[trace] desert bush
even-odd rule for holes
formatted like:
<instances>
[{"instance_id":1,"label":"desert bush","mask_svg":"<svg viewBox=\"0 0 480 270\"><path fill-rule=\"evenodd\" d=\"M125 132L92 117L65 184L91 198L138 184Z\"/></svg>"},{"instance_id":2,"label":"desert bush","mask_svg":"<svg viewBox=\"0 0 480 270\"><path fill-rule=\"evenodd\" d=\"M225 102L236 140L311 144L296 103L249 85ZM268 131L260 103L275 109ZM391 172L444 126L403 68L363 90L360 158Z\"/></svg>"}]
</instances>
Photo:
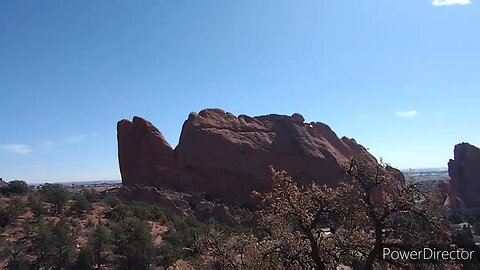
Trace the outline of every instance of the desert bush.
<instances>
[{"instance_id":1,"label":"desert bush","mask_svg":"<svg viewBox=\"0 0 480 270\"><path fill-rule=\"evenodd\" d=\"M0 206L0 227L5 227L15 221L19 215L23 214L26 210L25 207L25 203L19 198L13 198L7 203L9 204Z\"/></svg>"},{"instance_id":2,"label":"desert bush","mask_svg":"<svg viewBox=\"0 0 480 270\"><path fill-rule=\"evenodd\" d=\"M101 197L99 193L95 190L91 188L86 188L82 190L81 193L82 194L84 195L88 202L93 203L97 202L99 201Z\"/></svg>"},{"instance_id":3,"label":"desert bush","mask_svg":"<svg viewBox=\"0 0 480 270\"><path fill-rule=\"evenodd\" d=\"M72 205L73 210L77 213L82 214L89 210L91 207L91 203L87 200L86 196L82 193L77 193L73 195L73 207Z\"/></svg>"},{"instance_id":4,"label":"desert bush","mask_svg":"<svg viewBox=\"0 0 480 270\"><path fill-rule=\"evenodd\" d=\"M118 203L120 204L115 205L111 210L105 213L105 217L110 220L117 222L121 221L128 217L133 217L133 213L130 206L127 205L123 203Z\"/></svg>"},{"instance_id":5,"label":"desert bush","mask_svg":"<svg viewBox=\"0 0 480 270\"><path fill-rule=\"evenodd\" d=\"M167 211L167 225L169 229L162 237L163 241L161 246L157 248L157 256L158 264L164 267L171 267L177 260L182 259L192 261L198 256L198 252L195 251L195 242L197 238L205 234L213 227L217 227L221 226L212 219L206 222L199 222L193 217L189 216L185 217L176 215Z\"/></svg>"},{"instance_id":6,"label":"desert bush","mask_svg":"<svg viewBox=\"0 0 480 270\"><path fill-rule=\"evenodd\" d=\"M42 217L45 213L45 210L43 206L41 201L39 200L38 196L31 194L28 198L27 204L30 208L34 218L37 222L41 216Z\"/></svg>"},{"instance_id":7,"label":"desert bush","mask_svg":"<svg viewBox=\"0 0 480 270\"><path fill-rule=\"evenodd\" d=\"M27 258L25 248L22 244L18 243L15 243L10 247L8 256L9 258L8 265L7 263L6 269L13 270L28 270L29 268L30 263Z\"/></svg>"},{"instance_id":8,"label":"desert bush","mask_svg":"<svg viewBox=\"0 0 480 270\"><path fill-rule=\"evenodd\" d=\"M75 251L73 234L71 230L64 220L61 220L54 224L53 223L41 224L37 234L32 243L32 249L37 256L35 264L38 267L42 266L48 268L50 267L60 269L68 268L71 264Z\"/></svg>"},{"instance_id":9,"label":"desert bush","mask_svg":"<svg viewBox=\"0 0 480 270\"><path fill-rule=\"evenodd\" d=\"M91 249L87 247L83 247L78 253L74 268L78 270L89 270L94 269L94 255Z\"/></svg>"},{"instance_id":10,"label":"desert bush","mask_svg":"<svg viewBox=\"0 0 480 270\"><path fill-rule=\"evenodd\" d=\"M148 269L153 260L154 248L149 226L147 222L134 217L129 217L113 226L112 230L114 237L114 253L120 256L118 267L122 269Z\"/></svg>"},{"instance_id":11,"label":"desert bush","mask_svg":"<svg viewBox=\"0 0 480 270\"><path fill-rule=\"evenodd\" d=\"M59 184L47 184L40 188L39 192L42 198L43 199L47 202L52 203L53 207L54 214L58 214L62 213L64 207L70 195L70 192L63 185Z\"/></svg>"},{"instance_id":12,"label":"desert bush","mask_svg":"<svg viewBox=\"0 0 480 270\"><path fill-rule=\"evenodd\" d=\"M304 268L327 269L336 267L340 263L362 265L368 270L380 263L390 263L397 267L405 267L405 262L383 261L379 254L384 247L395 248L400 244L407 248L432 245L445 245L450 243L450 231L445 221L441 217L441 204L426 190L413 183L404 183L385 174L386 167L379 165L373 168L354 160L347 170L351 179L350 184L342 183L336 187L319 186L313 183L305 187L300 187L284 172L273 171L273 186L270 192L263 194L256 194L265 202L265 207L258 212L260 228L268 233L257 242L265 264L261 267L286 268Z\"/></svg>"},{"instance_id":13,"label":"desert bush","mask_svg":"<svg viewBox=\"0 0 480 270\"><path fill-rule=\"evenodd\" d=\"M212 228L205 234L197 238L194 246L196 251L208 257L213 259L212 264L218 266L223 269L257 269L268 268L267 264L262 264L263 260L261 250L259 246L259 240L251 234L231 234L227 232Z\"/></svg>"},{"instance_id":14,"label":"desert bush","mask_svg":"<svg viewBox=\"0 0 480 270\"><path fill-rule=\"evenodd\" d=\"M102 223L97 224L89 238L88 244L87 244L90 248L94 256L94 261L99 269L104 260L105 253L111 249L112 240L112 236L110 230Z\"/></svg>"},{"instance_id":15,"label":"desert bush","mask_svg":"<svg viewBox=\"0 0 480 270\"><path fill-rule=\"evenodd\" d=\"M108 195L104 198L104 202L108 205L113 208L120 204L121 204L121 199L114 195Z\"/></svg>"},{"instance_id":16,"label":"desert bush","mask_svg":"<svg viewBox=\"0 0 480 270\"><path fill-rule=\"evenodd\" d=\"M27 194L30 189L28 185L25 181L15 180L14 181L10 181L6 186L0 188L0 193L5 196L18 195L23 195Z\"/></svg>"}]
</instances>

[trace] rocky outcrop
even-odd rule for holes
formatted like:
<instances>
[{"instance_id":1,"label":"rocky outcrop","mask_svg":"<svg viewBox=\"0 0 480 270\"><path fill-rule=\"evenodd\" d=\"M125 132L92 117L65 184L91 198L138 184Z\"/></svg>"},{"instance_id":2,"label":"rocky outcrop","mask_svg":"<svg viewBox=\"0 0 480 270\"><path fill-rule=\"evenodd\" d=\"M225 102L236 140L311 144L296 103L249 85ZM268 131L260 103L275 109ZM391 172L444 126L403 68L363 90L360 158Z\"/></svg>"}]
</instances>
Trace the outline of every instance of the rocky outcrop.
<instances>
[{"instance_id":1,"label":"rocky outcrop","mask_svg":"<svg viewBox=\"0 0 480 270\"><path fill-rule=\"evenodd\" d=\"M171 191L158 189L159 188L145 186L137 187L123 186L116 191L119 198L129 201L140 201L155 204L172 212L178 215L194 215L198 220L205 221L213 218L214 220L232 227L240 225L240 221L245 222L250 220L244 220L239 217L235 217L225 205L218 203L207 201L199 194L190 194Z\"/></svg>"},{"instance_id":2,"label":"rocky outcrop","mask_svg":"<svg viewBox=\"0 0 480 270\"><path fill-rule=\"evenodd\" d=\"M178 215L184 214L190 208L186 207L181 207L185 204L178 205L178 200L174 200L164 192L155 187L136 187L122 186L117 192L118 197L128 201L140 200L141 201L158 205L169 210Z\"/></svg>"},{"instance_id":3,"label":"rocky outcrop","mask_svg":"<svg viewBox=\"0 0 480 270\"><path fill-rule=\"evenodd\" d=\"M464 208L480 207L480 149L467 143L456 144L454 151L454 159L451 159L448 164L448 170L450 178L449 190L446 205L450 206L457 209L466 207Z\"/></svg>"},{"instance_id":4,"label":"rocky outcrop","mask_svg":"<svg viewBox=\"0 0 480 270\"><path fill-rule=\"evenodd\" d=\"M202 201L195 206L194 212L197 219L201 221L205 221L212 218L219 222L227 225L233 227L240 225L240 222L230 213L229 209L225 206L220 204L216 204L212 202Z\"/></svg>"},{"instance_id":5,"label":"rocky outcrop","mask_svg":"<svg viewBox=\"0 0 480 270\"><path fill-rule=\"evenodd\" d=\"M123 120L118 123L118 133L119 161L123 184L127 186L140 185L174 188L181 191L198 191L225 201L235 201L254 206L250 195L253 190L262 192L268 190L271 185L270 165L277 169L286 170L299 184L308 184L313 181L335 186L345 174L345 168L353 156L362 156L365 162L373 165L378 164L376 159L362 146L357 144L355 140L344 137L340 139L327 125L319 122L306 123L303 117L297 113L290 116L274 114L254 117L243 115L237 116L219 109L206 109L198 113L191 113L183 125L178 146L173 150L161 134L150 122L135 116L133 121ZM398 170L389 167L388 172L403 178Z\"/></svg>"},{"instance_id":6,"label":"rocky outcrop","mask_svg":"<svg viewBox=\"0 0 480 270\"><path fill-rule=\"evenodd\" d=\"M148 185L156 186L158 179L170 179L174 176L175 160L175 155L173 150L158 129L154 127L151 123L139 117L134 117L132 122L125 120L118 122L117 127L118 154L123 185L134 185L140 183Z\"/></svg>"}]
</instances>

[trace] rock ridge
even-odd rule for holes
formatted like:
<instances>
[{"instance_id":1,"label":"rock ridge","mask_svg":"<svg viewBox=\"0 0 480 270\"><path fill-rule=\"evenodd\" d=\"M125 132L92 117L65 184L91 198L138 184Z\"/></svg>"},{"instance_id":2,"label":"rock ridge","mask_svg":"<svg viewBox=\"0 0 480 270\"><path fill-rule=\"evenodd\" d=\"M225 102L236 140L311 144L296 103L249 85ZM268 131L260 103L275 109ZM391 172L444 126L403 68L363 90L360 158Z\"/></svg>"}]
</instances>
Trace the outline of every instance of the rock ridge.
<instances>
[{"instance_id":1,"label":"rock ridge","mask_svg":"<svg viewBox=\"0 0 480 270\"><path fill-rule=\"evenodd\" d=\"M364 161L372 165L378 164L376 158L353 139L345 137L339 138L329 126L320 122L305 123L304 117L296 112L292 116L273 114L252 117L244 115L237 116L219 109L205 109L197 113L190 113L183 125L178 145L173 149L160 132L152 123L136 115L132 121L123 119L117 123L118 156L123 185L128 186L140 185L172 188L181 191L203 192L226 201L238 202L251 206L257 204L250 196L252 191L267 191L271 186L270 166L287 171L300 185L314 182L335 186L345 174L345 168L353 156L362 156ZM395 175L400 175L396 169L391 168L386 171Z\"/></svg>"}]
</instances>

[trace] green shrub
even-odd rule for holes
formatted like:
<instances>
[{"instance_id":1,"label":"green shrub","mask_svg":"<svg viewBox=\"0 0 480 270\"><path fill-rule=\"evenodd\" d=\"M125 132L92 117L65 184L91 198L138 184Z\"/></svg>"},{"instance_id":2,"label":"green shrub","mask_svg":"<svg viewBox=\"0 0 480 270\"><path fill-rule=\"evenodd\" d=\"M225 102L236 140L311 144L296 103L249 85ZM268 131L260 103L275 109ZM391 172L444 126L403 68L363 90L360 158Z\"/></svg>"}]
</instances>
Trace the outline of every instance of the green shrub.
<instances>
[{"instance_id":1,"label":"green shrub","mask_svg":"<svg viewBox=\"0 0 480 270\"><path fill-rule=\"evenodd\" d=\"M82 193L76 193L73 197L74 202L73 205L73 210L77 213L82 214L89 210L91 207L91 203L87 200L86 196Z\"/></svg>"},{"instance_id":2,"label":"green shrub","mask_svg":"<svg viewBox=\"0 0 480 270\"><path fill-rule=\"evenodd\" d=\"M128 269L148 269L153 259L154 251L153 241L148 223L135 217L128 217L123 221L115 225L112 230L114 237L115 254L120 255L119 268Z\"/></svg>"},{"instance_id":3,"label":"green shrub","mask_svg":"<svg viewBox=\"0 0 480 270\"><path fill-rule=\"evenodd\" d=\"M9 254L8 254L10 258L8 263L6 267L6 269L13 270L28 270L29 268L30 263L27 258L24 248L21 244L17 243L15 244L13 244L13 245L9 251Z\"/></svg>"},{"instance_id":4,"label":"green shrub","mask_svg":"<svg viewBox=\"0 0 480 270\"><path fill-rule=\"evenodd\" d=\"M100 267L104 260L104 253L111 249L111 245L113 240L110 230L104 225L99 223L92 232L89 238L88 245L92 251L94 255L94 260L97 264L97 268L101 268Z\"/></svg>"},{"instance_id":5,"label":"green shrub","mask_svg":"<svg viewBox=\"0 0 480 270\"><path fill-rule=\"evenodd\" d=\"M73 234L68 225L62 220L54 224L50 223L40 225L38 233L32 242L32 251L38 256L36 264L39 266L49 267L58 269L67 268L70 266L75 251Z\"/></svg>"},{"instance_id":6,"label":"green shrub","mask_svg":"<svg viewBox=\"0 0 480 270\"><path fill-rule=\"evenodd\" d=\"M18 198L14 198L5 206L1 206L0 211L0 227L5 227L15 221L19 215L23 214L26 211L24 202Z\"/></svg>"},{"instance_id":7,"label":"green shrub","mask_svg":"<svg viewBox=\"0 0 480 270\"><path fill-rule=\"evenodd\" d=\"M94 269L94 255L91 249L87 247L83 247L78 253L75 265L75 269L80 270L87 270Z\"/></svg>"},{"instance_id":8,"label":"green shrub","mask_svg":"<svg viewBox=\"0 0 480 270\"><path fill-rule=\"evenodd\" d=\"M28 193L30 189L28 185L25 181L15 180L14 181L10 181L6 186L0 188L0 193L6 196L17 195L24 195Z\"/></svg>"},{"instance_id":9,"label":"green shrub","mask_svg":"<svg viewBox=\"0 0 480 270\"><path fill-rule=\"evenodd\" d=\"M41 216L45 213L45 210L43 206L41 201L39 200L37 196L33 195L28 197L28 204L27 204L30 208L35 219L38 221Z\"/></svg>"},{"instance_id":10,"label":"green shrub","mask_svg":"<svg viewBox=\"0 0 480 270\"><path fill-rule=\"evenodd\" d=\"M100 199L100 195L96 190L89 188L85 188L87 189L83 189L81 193L82 194L85 196L86 200L90 202L90 203L94 203L99 201Z\"/></svg>"},{"instance_id":11,"label":"green shrub","mask_svg":"<svg viewBox=\"0 0 480 270\"><path fill-rule=\"evenodd\" d=\"M109 211L105 213L105 217L110 220L117 221L117 222L122 220L128 217L132 217L133 215L133 213L130 207L131 206L125 205L127 204L120 203L114 207Z\"/></svg>"},{"instance_id":12,"label":"green shrub","mask_svg":"<svg viewBox=\"0 0 480 270\"><path fill-rule=\"evenodd\" d=\"M113 208L121 204L121 200L116 196L112 195L108 195L104 198L104 202L108 205Z\"/></svg>"},{"instance_id":13,"label":"green shrub","mask_svg":"<svg viewBox=\"0 0 480 270\"><path fill-rule=\"evenodd\" d=\"M65 205L68 200L70 193L66 188L66 187L60 184L50 184L46 183L39 191L39 192L44 200L52 204L53 205L53 209L55 214L59 214L62 213L64 205Z\"/></svg>"}]
</instances>

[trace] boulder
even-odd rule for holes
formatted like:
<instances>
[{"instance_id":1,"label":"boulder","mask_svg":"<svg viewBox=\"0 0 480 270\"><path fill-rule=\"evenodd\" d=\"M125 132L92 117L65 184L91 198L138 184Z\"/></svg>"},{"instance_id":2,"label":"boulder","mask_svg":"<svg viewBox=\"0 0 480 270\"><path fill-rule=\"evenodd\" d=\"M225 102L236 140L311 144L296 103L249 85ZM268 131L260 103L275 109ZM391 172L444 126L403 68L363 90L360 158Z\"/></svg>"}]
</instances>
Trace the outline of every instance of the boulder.
<instances>
[{"instance_id":1,"label":"boulder","mask_svg":"<svg viewBox=\"0 0 480 270\"><path fill-rule=\"evenodd\" d=\"M467 143L460 143L455 146L454 151L454 159L450 159L448 163L448 170L450 178L448 196L446 201L446 205L455 208L467 208L480 207L480 196L477 195L480 193L480 149Z\"/></svg>"},{"instance_id":2,"label":"boulder","mask_svg":"<svg viewBox=\"0 0 480 270\"><path fill-rule=\"evenodd\" d=\"M208 109L195 113L191 113L183 125L178 146L173 150L158 130L150 122L135 116L132 122L125 120L118 122L118 134L119 160L123 184L128 186L137 185L149 185L159 187L168 187L187 192L203 192L207 195L229 202L238 202L255 207L257 202L250 197L253 190L264 192L269 190L272 182L270 168L285 170L302 185L314 182L333 186L346 176L345 169L353 156L362 156L365 162L371 165L378 164L377 160L362 146L352 139L344 137L340 139L327 124L316 122L305 123L304 117L297 113L290 116L273 114L254 117L243 115L237 116L219 109ZM396 169L388 168L387 171L403 179L403 175Z\"/></svg>"}]
</instances>

